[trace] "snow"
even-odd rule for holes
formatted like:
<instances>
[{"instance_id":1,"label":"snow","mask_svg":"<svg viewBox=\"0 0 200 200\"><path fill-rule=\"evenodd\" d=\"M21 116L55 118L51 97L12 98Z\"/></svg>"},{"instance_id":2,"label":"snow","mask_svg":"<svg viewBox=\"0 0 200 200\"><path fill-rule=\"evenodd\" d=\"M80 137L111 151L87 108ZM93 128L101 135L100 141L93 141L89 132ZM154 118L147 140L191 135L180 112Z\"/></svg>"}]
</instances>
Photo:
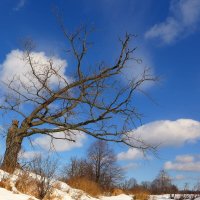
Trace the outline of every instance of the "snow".
<instances>
[{"instance_id":1,"label":"snow","mask_svg":"<svg viewBox=\"0 0 200 200\"><path fill-rule=\"evenodd\" d=\"M59 189L54 188L54 190L53 194L57 196L59 200L73 200L77 199L82 200L132 200L134 196L130 195L127 195L123 194L116 196L103 196L96 198L90 196L81 190L75 189L71 187L65 183L60 181L54 181L56 180L52 181L57 184L59 184ZM15 181L17 180L18 176L21 172L20 171L16 171L13 176L1 170L0 171L0 180L3 178L9 178L11 182L12 190L13 191L10 191L0 187L0 200L38 200L37 198L27 195L20 193L15 187ZM151 195L150 200L165 200L169 199L169 194L167 195ZM33 177L37 177L38 176L32 173L31 173L29 174ZM196 198L195 200L200 200L200 198Z\"/></svg>"},{"instance_id":2,"label":"snow","mask_svg":"<svg viewBox=\"0 0 200 200\"><path fill-rule=\"evenodd\" d=\"M2 188L0 188L0 200L29 200L31 198L34 200L35 200L37 199L30 196L23 194L16 194L12 192Z\"/></svg>"},{"instance_id":3,"label":"snow","mask_svg":"<svg viewBox=\"0 0 200 200\"><path fill-rule=\"evenodd\" d=\"M109 197L102 197L99 199L104 200L132 200L132 196L124 195L126 194L121 194L121 195Z\"/></svg>"}]
</instances>

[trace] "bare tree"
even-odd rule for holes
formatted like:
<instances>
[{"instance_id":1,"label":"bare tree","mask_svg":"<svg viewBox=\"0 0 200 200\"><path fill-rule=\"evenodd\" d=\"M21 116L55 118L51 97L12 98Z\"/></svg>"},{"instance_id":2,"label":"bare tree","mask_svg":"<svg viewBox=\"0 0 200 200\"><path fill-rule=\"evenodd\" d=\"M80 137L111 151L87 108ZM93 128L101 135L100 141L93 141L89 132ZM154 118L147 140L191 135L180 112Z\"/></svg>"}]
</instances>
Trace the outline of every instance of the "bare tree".
<instances>
[{"instance_id":1,"label":"bare tree","mask_svg":"<svg viewBox=\"0 0 200 200\"><path fill-rule=\"evenodd\" d=\"M177 187L174 185L173 185L170 177L166 171L164 170L160 170L160 171L158 175L154 181L153 180L151 187L152 185L152 193L155 194L159 194L174 193L178 191Z\"/></svg>"},{"instance_id":2,"label":"bare tree","mask_svg":"<svg viewBox=\"0 0 200 200\"><path fill-rule=\"evenodd\" d=\"M74 157L73 156L70 160L70 162L67 166L66 165L62 171L62 175L66 176L65 180L66 179L78 178L87 177L89 179L93 178L92 177L92 166L88 163L86 159L78 159Z\"/></svg>"},{"instance_id":3,"label":"bare tree","mask_svg":"<svg viewBox=\"0 0 200 200\"><path fill-rule=\"evenodd\" d=\"M149 190L150 192L151 188L151 182L149 181L143 181L142 180L141 185L145 190Z\"/></svg>"},{"instance_id":4,"label":"bare tree","mask_svg":"<svg viewBox=\"0 0 200 200\"><path fill-rule=\"evenodd\" d=\"M137 181L135 178L131 178L127 180L126 180L120 184L120 188L125 191L128 191L133 188L137 186L138 186Z\"/></svg>"},{"instance_id":5,"label":"bare tree","mask_svg":"<svg viewBox=\"0 0 200 200\"><path fill-rule=\"evenodd\" d=\"M116 156L113 151L109 146L107 142L105 141L99 140L93 143L92 143L88 150L88 162L90 163L92 167L93 177L94 181L96 182L102 187L109 189L114 185L115 185L117 181L122 178L122 172L121 168L117 165L116 160Z\"/></svg>"},{"instance_id":6,"label":"bare tree","mask_svg":"<svg viewBox=\"0 0 200 200\"><path fill-rule=\"evenodd\" d=\"M132 98L136 90L140 90L143 83L147 81L155 81L155 78L150 75L148 70L144 70L143 74L138 78L131 80L127 84L121 83L121 77L124 69L130 60L137 61L133 54L136 48L130 48L130 42L133 36L129 34L125 35L124 39L120 40L121 46L118 57L114 61L112 65L108 65L102 62L98 66L94 66L91 70L84 65L87 58L87 51L90 46L88 39L89 32L85 28L81 28L72 34L66 31L65 27L61 24L64 35L71 48L66 53L73 54L74 63L74 73L69 79L62 75L61 71L63 70L62 66L57 66L50 58L46 63L42 63L35 58L33 45L29 41L25 43L25 46L23 59L26 64L28 71L20 76L9 77L8 81L3 82L5 89L3 94L4 100L1 100L0 110L7 112L14 112L19 116L12 121L6 137L6 149L3 161L2 168L9 172L13 172L16 166L18 154L24 139L35 134L43 134L48 135L53 139L63 139L75 142L74 136L78 133L85 133L101 140L111 141L119 143L123 143L131 147L138 148L145 150L150 148L150 145L143 142L142 139L134 138L134 135L127 134L134 127L136 119L141 118L137 111ZM59 132L64 132L64 137L57 136ZM120 120L120 125L115 122ZM52 85L52 79L56 80Z\"/></svg>"},{"instance_id":7,"label":"bare tree","mask_svg":"<svg viewBox=\"0 0 200 200\"><path fill-rule=\"evenodd\" d=\"M122 173L122 169L118 166L116 161L116 157L113 151L108 145L107 141L97 140L91 144L88 150L87 158L83 159L71 158L70 162L64 169L62 173L62 177L65 173L67 176L66 180L74 179L79 178L85 178L92 181L97 183L100 187L107 190L112 189L112 187L117 185L118 181L122 178L123 178Z\"/></svg>"}]
</instances>

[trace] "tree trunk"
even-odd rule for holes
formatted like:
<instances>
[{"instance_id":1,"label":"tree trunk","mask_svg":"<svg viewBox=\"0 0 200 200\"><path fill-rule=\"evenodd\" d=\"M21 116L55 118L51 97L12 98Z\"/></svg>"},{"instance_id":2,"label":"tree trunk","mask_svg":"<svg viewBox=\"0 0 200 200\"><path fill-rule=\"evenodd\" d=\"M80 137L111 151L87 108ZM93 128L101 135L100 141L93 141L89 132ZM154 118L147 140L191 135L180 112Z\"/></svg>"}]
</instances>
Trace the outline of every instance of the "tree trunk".
<instances>
[{"instance_id":1,"label":"tree trunk","mask_svg":"<svg viewBox=\"0 0 200 200\"><path fill-rule=\"evenodd\" d=\"M3 162L1 168L2 169L5 171L10 172L8 173L13 173L17 165L18 155L21 149L22 141L24 137L22 136L18 136L18 121L14 120L12 123L11 127L9 128L6 140L6 150L4 156Z\"/></svg>"}]
</instances>

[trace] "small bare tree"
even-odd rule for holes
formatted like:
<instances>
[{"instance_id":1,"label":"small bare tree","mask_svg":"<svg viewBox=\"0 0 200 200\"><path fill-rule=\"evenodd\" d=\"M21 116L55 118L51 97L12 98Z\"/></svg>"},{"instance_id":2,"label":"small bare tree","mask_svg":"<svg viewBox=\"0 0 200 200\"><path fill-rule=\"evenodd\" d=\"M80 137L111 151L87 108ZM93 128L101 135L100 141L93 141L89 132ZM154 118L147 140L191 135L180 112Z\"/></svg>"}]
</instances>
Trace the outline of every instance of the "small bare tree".
<instances>
[{"instance_id":1,"label":"small bare tree","mask_svg":"<svg viewBox=\"0 0 200 200\"><path fill-rule=\"evenodd\" d=\"M98 183L102 188L111 189L122 177L122 169L117 165L116 161L116 156L115 154L106 141L99 140L93 143L92 143L88 150L88 161L92 167L93 177L94 181Z\"/></svg>"},{"instance_id":2,"label":"small bare tree","mask_svg":"<svg viewBox=\"0 0 200 200\"><path fill-rule=\"evenodd\" d=\"M136 48L131 48L129 45L133 36L129 34L125 35L124 39L120 40L121 46L118 57L114 61L112 65L108 65L103 62L97 66L93 66L93 69L85 67L85 62L88 49L90 45L87 38L89 33L85 28L81 28L74 33L67 32L63 24L61 25L64 35L71 48L66 52L73 55L74 63L74 73L69 79L62 75L63 66L58 66L50 59L44 63L35 58L33 45L28 40L25 45L23 60L26 64L27 72L19 76L9 77L8 81L3 82L5 89L2 94L5 100L1 100L0 110L7 112L14 112L19 116L12 121L6 137L6 149L3 161L2 168L7 171L12 173L16 166L18 154L24 139L35 134L43 134L48 135L53 139L63 139L75 142L74 135L78 133L85 133L93 137L103 140L126 144L131 147L138 148L145 150L152 146L143 142L142 139L134 138L134 135L126 134L133 128L135 121L140 116L137 112L132 98L136 90L140 90L143 83L147 81L155 81L155 77L153 77L149 74L148 70L144 70L143 74L138 78L131 80L127 84L121 83L121 77L125 68L130 60L137 61L133 54ZM59 132L64 132L64 137L57 136ZM52 79L56 80L52 85ZM120 125L116 122L120 120Z\"/></svg>"},{"instance_id":3,"label":"small bare tree","mask_svg":"<svg viewBox=\"0 0 200 200\"><path fill-rule=\"evenodd\" d=\"M33 176L34 180L35 178L38 194L40 199L42 199L51 191L53 183L56 181L56 175L58 168L58 164L57 160L50 159L50 157L42 158L42 156L36 156L31 162L30 161L28 166L27 166L29 171L34 173Z\"/></svg>"},{"instance_id":4,"label":"small bare tree","mask_svg":"<svg viewBox=\"0 0 200 200\"><path fill-rule=\"evenodd\" d=\"M131 178L127 180L124 180L119 186L122 190L126 191L126 192L137 186L138 186L137 181L135 178Z\"/></svg>"},{"instance_id":5,"label":"small bare tree","mask_svg":"<svg viewBox=\"0 0 200 200\"><path fill-rule=\"evenodd\" d=\"M92 175L92 167L87 161L87 159L77 159L76 157L72 157L70 160L70 162L67 166L66 165L62 171L62 175L66 176L65 180L69 179L78 178L86 177L85 178L91 179Z\"/></svg>"},{"instance_id":6,"label":"small bare tree","mask_svg":"<svg viewBox=\"0 0 200 200\"><path fill-rule=\"evenodd\" d=\"M172 184L172 181L170 177L166 171L162 169L162 171L161 169L158 175L153 181L151 185L151 189L153 194L165 194L169 193L173 194L177 192L178 190L176 186Z\"/></svg>"}]
</instances>

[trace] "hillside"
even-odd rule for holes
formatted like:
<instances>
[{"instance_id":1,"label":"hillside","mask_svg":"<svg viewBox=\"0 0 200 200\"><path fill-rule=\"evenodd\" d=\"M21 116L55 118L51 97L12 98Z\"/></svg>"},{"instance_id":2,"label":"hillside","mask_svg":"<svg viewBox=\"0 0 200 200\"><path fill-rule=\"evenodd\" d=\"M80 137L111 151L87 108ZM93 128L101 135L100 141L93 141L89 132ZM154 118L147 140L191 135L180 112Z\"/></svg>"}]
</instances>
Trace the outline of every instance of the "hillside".
<instances>
[{"instance_id":1,"label":"hillside","mask_svg":"<svg viewBox=\"0 0 200 200\"><path fill-rule=\"evenodd\" d=\"M52 182L52 188L49 197L46 197L42 200L133 200L133 195L128 195L122 194L115 196L106 196L92 197L84 192L80 190L72 188L67 184L63 182L54 180ZM40 200L32 196L24 194L17 189L16 187L16 183L18 179L22 173L22 171L18 170L15 171L14 175L11 175L6 172L2 170L0 170L0 200ZM151 195L148 199L155 200L165 200L170 199L168 195ZM36 174L30 173L29 174L30 177L38 177ZM34 184L28 184L30 185L26 185L29 189L34 186L32 185ZM200 198L196 198L195 200L200 200ZM4 180L9 180L8 182ZM2 184L2 183L6 183L7 184ZM25 182L28 180L24 180ZM178 194L177 197L179 196Z\"/></svg>"}]
</instances>

